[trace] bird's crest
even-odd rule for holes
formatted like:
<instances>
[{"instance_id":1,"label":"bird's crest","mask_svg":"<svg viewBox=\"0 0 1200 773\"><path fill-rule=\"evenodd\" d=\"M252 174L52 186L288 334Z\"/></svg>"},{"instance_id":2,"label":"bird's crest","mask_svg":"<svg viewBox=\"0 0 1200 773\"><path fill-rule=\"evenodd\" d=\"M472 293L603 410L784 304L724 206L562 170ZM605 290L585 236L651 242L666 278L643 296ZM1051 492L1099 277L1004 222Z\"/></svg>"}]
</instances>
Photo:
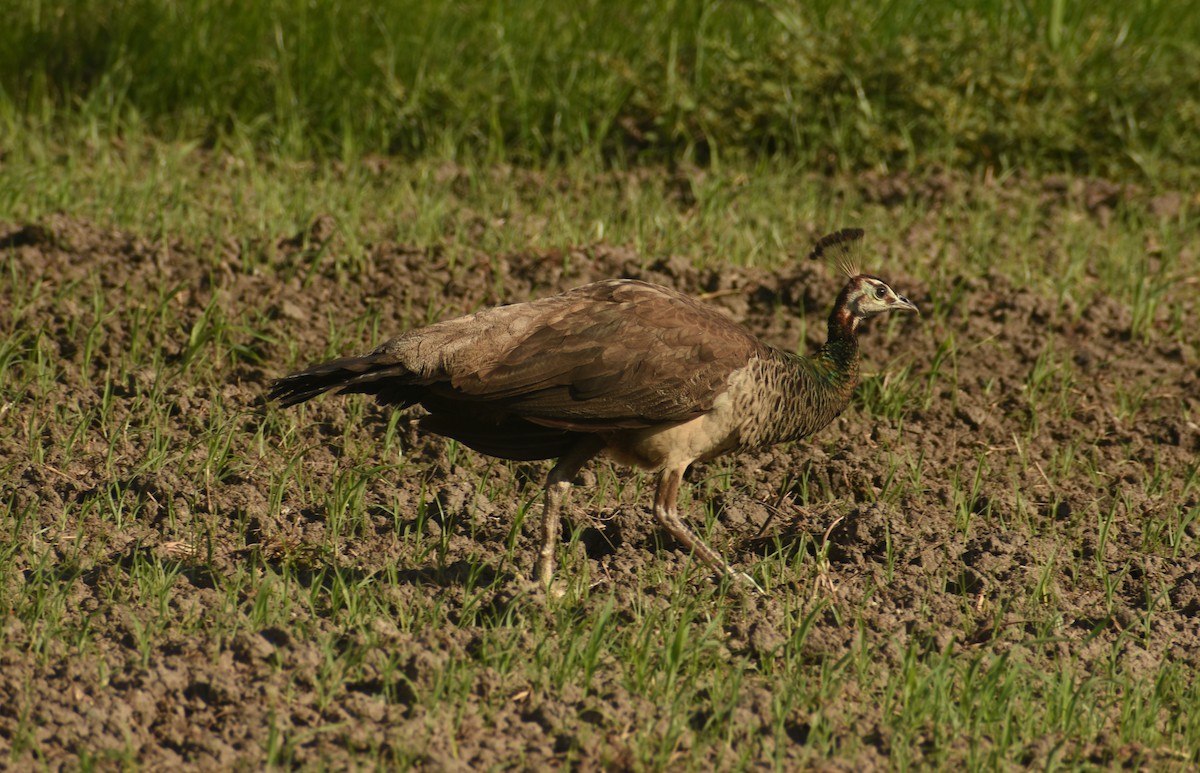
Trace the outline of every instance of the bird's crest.
<instances>
[{"instance_id":1,"label":"bird's crest","mask_svg":"<svg viewBox=\"0 0 1200 773\"><path fill-rule=\"evenodd\" d=\"M823 260L850 278L860 275L859 259L864 233L862 228L846 228L824 236L818 240L809 256L812 260Z\"/></svg>"}]
</instances>

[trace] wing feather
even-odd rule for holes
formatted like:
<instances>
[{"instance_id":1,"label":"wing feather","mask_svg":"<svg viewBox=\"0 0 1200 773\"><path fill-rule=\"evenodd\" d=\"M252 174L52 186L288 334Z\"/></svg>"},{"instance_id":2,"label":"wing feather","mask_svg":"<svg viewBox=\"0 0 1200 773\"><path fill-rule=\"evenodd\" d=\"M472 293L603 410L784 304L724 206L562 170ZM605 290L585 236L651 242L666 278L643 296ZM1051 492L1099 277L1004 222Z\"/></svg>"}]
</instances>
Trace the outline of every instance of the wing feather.
<instances>
[{"instance_id":1,"label":"wing feather","mask_svg":"<svg viewBox=\"0 0 1200 773\"><path fill-rule=\"evenodd\" d=\"M508 327L528 331L496 347L498 336L480 335L473 344L462 347L448 364L447 382L434 387L442 395L467 400L501 402L513 414L550 426L599 428L605 426L624 427L687 419L706 412L724 389L730 375L766 349L752 334L714 309L673 290L632 280L611 280L586 286L542 302L502 308L538 317Z\"/></svg>"}]
</instances>

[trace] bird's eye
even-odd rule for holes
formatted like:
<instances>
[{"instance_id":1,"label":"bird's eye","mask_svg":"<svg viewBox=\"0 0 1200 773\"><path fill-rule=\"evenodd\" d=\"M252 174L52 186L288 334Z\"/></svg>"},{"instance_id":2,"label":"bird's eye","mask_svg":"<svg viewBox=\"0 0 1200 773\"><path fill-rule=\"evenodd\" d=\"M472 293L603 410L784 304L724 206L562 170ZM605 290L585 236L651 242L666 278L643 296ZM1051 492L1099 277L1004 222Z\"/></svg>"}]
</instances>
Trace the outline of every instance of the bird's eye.
<instances>
[{"instance_id":1,"label":"bird's eye","mask_svg":"<svg viewBox=\"0 0 1200 773\"><path fill-rule=\"evenodd\" d=\"M880 286L875 289L875 297L880 300L884 299L887 293L885 287Z\"/></svg>"}]
</instances>

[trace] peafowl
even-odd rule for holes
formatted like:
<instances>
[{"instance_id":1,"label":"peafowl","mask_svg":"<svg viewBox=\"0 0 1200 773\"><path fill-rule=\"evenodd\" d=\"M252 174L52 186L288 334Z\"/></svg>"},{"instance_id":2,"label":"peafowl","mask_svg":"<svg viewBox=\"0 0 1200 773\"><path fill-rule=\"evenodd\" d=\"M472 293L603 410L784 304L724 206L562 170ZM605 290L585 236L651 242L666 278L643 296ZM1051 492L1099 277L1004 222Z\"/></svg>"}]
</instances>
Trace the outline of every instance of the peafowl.
<instances>
[{"instance_id":1,"label":"peafowl","mask_svg":"<svg viewBox=\"0 0 1200 773\"><path fill-rule=\"evenodd\" d=\"M424 407L419 429L454 439L483 454L511 460L557 459L546 479L540 546L534 575L541 584L550 583L554 570L564 501L579 469L598 454L658 474L653 510L657 521L684 547L720 571L757 588L750 576L737 571L691 531L679 515L677 499L684 471L692 464L733 452L804 438L825 427L848 406L856 382L859 356L857 333L862 320L890 311L920 312L879 277L860 273L856 259L863 237L862 229L845 229L819 239L809 257L828 261L848 278L829 315L827 341L807 358L769 346L713 308L674 289L626 278L600 281L534 301L496 307L410 331L383 343L370 353L319 364L272 382L270 397L289 407L326 392L367 393L384 405Z\"/></svg>"}]
</instances>

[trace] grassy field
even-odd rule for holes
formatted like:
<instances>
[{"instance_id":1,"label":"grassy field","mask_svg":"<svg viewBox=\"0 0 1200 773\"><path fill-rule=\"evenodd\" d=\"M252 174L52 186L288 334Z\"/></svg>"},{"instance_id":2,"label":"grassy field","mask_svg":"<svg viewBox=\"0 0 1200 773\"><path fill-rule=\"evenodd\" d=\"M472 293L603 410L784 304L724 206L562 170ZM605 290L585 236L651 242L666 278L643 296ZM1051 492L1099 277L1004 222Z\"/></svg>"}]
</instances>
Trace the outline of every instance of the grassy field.
<instances>
[{"instance_id":1,"label":"grassy field","mask_svg":"<svg viewBox=\"0 0 1200 773\"><path fill-rule=\"evenodd\" d=\"M980 3L973 12L942 3L586 5L568 14L553 4L123 3L0 4L0 707L0 760L16 769L297 768L864 769L1193 767L1200 762L1200 350L1196 330L1200 227L1200 16L1186 3ZM643 276L707 296L772 343L800 351L821 340L838 279L802 260L816 235L848 224L866 227L878 272L921 305L923 318L874 324L863 336L864 378L849 412L813 441L701 465L684 485L687 518L768 593L748 597L716 581L652 525L648 477L596 463L575 492L559 598L528 588L545 466L496 462L434 437L360 398L331 398L288 412L261 401L269 379L428 321L613 275Z\"/></svg>"}]
</instances>

